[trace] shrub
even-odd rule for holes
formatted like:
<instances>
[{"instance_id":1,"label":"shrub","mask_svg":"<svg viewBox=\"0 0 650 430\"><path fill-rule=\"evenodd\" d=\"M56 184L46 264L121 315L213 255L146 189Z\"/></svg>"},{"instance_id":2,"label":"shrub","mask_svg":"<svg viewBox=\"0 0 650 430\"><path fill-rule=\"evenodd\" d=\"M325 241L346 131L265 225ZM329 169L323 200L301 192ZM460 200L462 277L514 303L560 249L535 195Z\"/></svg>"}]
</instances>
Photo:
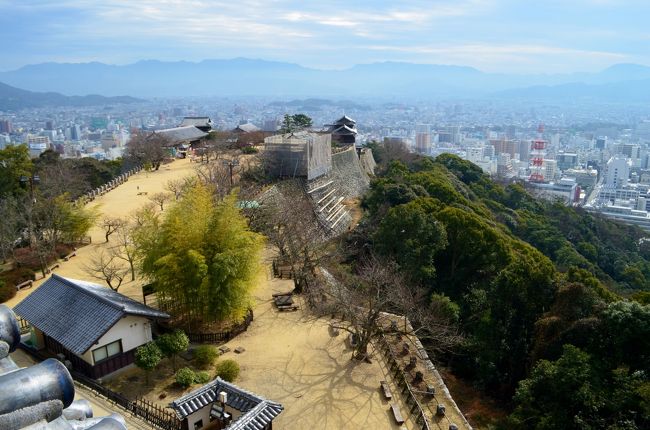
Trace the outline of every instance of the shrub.
<instances>
[{"instance_id":1,"label":"shrub","mask_svg":"<svg viewBox=\"0 0 650 430\"><path fill-rule=\"evenodd\" d=\"M219 355L219 353L216 347L212 345L201 345L195 349L194 354L194 359L197 366L204 368L211 366L215 361Z\"/></svg>"},{"instance_id":2,"label":"shrub","mask_svg":"<svg viewBox=\"0 0 650 430\"><path fill-rule=\"evenodd\" d=\"M176 357L178 354L186 351L189 345L189 340L187 336L183 331L178 330L174 332L161 335L156 341L157 344L164 356L172 359L173 370L176 371Z\"/></svg>"},{"instance_id":3,"label":"shrub","mask_svg":"<svg viewBox=\"0 0 650 430\"><path fill-rule=\"evenodd\" d=\"M204 384L210 381L211 380L210 375L207 371L200 371L195 373L195 382L200 384Z\"/></svg>"},{"instance_id":4,"label":"shrub","mask_svg":"<svg viewBox=\"0 0 650 430\"><path fill-rule=\"evenodd\" d=\"M0 303L7 301L12 298L16 295L16 288L12 285L0 279Z\"/></svg>"},{"instance_id":5,"label":"shrub","mask_svg":"<svg viewBox=\"0 0 650 430\"><path fill-rule=\"evenodd\" d=\"M216 376L217 376L229 382L233 382L238 376L240 371L240 368L237 362L231 359L227 359L218 363L216 367Z\"/></svg>"},{"instance_id":6,"label":"shrub","mask_svg":"<svg viewBox=\"0 0 650 430\"><path fill-rule=\"evenodd\" d=\"M158 347L154 342L150 342L137 348L135 355L135 362L136 366L144 370L147 384L149 383L149 372L155 368L158 365L162 358L162 353Z\"/></svg>"},{"instance_id":7,"label":"shrub","mask_svg":"<svg viewBox=\"0 0 650 430\"><path fill-rule=\"evenodd\" d=\"M242 148L242 153L247 154L253 154L258 153L258 149L252 146L246 146Z\"/></svg>"},{"instance_id":8,"label":"shrub","mask_svg":"<svg viewBox=\"0 0 650 430\"><path fill-rule=\"evenodd\" d=\"M175 377L176 382L180 387L186 388L193 384L197 376L193 370L187 367L177 370Z\"/></svg>"}]
</instances>

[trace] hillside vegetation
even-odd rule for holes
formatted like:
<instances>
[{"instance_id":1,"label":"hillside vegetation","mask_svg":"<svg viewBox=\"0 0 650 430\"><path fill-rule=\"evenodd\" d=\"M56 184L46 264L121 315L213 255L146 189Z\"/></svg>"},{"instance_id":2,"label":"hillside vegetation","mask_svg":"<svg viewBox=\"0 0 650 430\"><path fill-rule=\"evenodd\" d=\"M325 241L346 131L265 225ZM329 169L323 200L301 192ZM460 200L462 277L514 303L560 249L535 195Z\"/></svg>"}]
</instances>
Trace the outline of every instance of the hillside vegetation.
<instances>
[{"instance_id":1,"label":"hillside vegetation","mask_svg":"<svg viewBox=\"0 0 650 430\"><path fill-rule=\"evenodd\" d=\"M377 157L384 160L384 170L373 183L363 202L368 215L349 239L352 249L371 249L395 260L412 284L426 287L435 301L445 294L459 309L459 324L466 340L454 354L435 357L450 366L455 373L506 404L511 413L503 428L647 429L650 424L650 341L650 306L644 305L650 289L650 254L645 232L576 209L534 199L519 185L502 186L494 182L476 166L453 155L442 155L435 159L407 156L387 162L387 152L376 146Z\"/></svg>"}]
</instances>

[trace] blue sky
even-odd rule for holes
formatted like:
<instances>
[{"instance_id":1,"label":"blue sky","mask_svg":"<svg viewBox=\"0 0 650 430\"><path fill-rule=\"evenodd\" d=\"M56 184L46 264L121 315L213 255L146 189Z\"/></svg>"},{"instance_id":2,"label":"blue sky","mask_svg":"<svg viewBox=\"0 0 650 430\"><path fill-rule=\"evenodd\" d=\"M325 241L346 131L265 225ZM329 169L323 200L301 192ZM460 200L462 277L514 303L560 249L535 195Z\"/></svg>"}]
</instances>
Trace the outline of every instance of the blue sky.
<instances>
[{"instance_id":1,"label":"blue sky","mask_svg":"<svg viewBox=\"0 0 650 430\"><path fill-rule=\"evenodd\" d=\"M292 62L316 68L345 68L355 64L382 61L405 61L422 63L467 65L489 72L550 73L599 70L616 63L650 64L650 0L462 0L398 1L232 0L228 1L188 0L0 0L0 70L11 70L24 65L50 61L65 62L98 61L113 64L124 64L146 59L198 61L209 58L249 57Z\"/></svg>"}]
</instances>

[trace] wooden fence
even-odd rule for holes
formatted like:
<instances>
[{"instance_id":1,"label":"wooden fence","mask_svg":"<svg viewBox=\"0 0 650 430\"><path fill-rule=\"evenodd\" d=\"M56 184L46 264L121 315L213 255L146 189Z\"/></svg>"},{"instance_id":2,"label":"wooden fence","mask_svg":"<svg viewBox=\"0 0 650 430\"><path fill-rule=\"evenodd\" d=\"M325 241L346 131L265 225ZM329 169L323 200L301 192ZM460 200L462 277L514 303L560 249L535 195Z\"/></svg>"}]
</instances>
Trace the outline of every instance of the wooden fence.
<instances>
[{"instance_id":1,"label":"wooden fence","mask_svg":"<svg viewBox=\"0 0 650 430\"><path fill-rule=\"evenodd\" d=\"M187 332L186 334L191 342L202 343L217 343L226 342L247 330L253 319L253 310L249 307L245 318L241 323L234 325L229 331L210 333L195 333Z\"/></svg>"},{"instance_id":2,"label":"wooden fence","mask_svg":"<svg viewBox=\"0 0 650 430\"><path fill-rule=\"evenodd\" d=\"M182 423L175 414L142 398L134 400L130 400L121 394L113 391L94 380L74 370L70 370L71 375L75 381L98 395L106 399L145 421L153 427L163 430L182 430ZM40 352L28 346L21 343L20 347L35 358L42 361L48 358Z\"/></svg>"}]
</instances>

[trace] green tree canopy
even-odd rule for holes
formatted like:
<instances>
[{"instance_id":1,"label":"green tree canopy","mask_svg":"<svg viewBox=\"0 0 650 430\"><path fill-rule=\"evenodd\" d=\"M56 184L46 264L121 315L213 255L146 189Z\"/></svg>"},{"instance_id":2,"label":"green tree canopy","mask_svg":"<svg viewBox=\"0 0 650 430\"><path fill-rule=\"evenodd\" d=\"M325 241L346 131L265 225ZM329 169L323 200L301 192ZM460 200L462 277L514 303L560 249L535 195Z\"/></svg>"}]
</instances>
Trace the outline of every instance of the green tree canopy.
<instances>
[{"instance_id":1,"label":"green tree canopy","mask_svg":"<svg viewBox=\"0 0 650 430\"><path fill-rule=\"evenodd\" d=\"M263 237L249 230L247 221L236 205L237 197L234 193L215 203L210 189L204 184L198 183L164 214L164 218L151 214L143 216L134 238L142 255L142 272L150 278L163 300L170 300L180 311L180 315L175 315L190 321L207 322L217 320L242 317L249 305L250 293L259 270L259 257L263 244Z\"/></svg>"},{"instance_id":2,"label":"green tree canopy","mask_svg":"<svg viewBox=\"0 0 650 430\"><path fill-rule=\"evenodd\" d=\"M149 372L157 367L163 357L163 355L159 348L155 342L150 342L137 348L135 354L135 362L136 366L142 369L146 372L147 383L148 385Z\"/></svg>"},{"instance_id":3,"label":"green tree canopy","mask_svg":"<svg viewBox=\"0 0 650 430\"><path fill-rule=\"evenodd\" d=\"M381 222L375 236L375 244L377 249L381 254L393 257L407 276L420 282L432 281L435 276L434 258L437 252L446 246L447 242L446 233L443 226L433 215L439 206L433 198L420 198L407 203L391 208Z\"/></svg>"},{"instance_id":4,"label":"green tree canopy","mask_svg":"<svg viewBox=\"0 0 650 430\"><path fill-rule=\"evenodd\" d=\"M17 195L24 193L26 189L21 186L21 177L31 177L33 170L32 162L29 155L29 151L27 145L10 145L0 151L0 196Z\"/></svg>"},{"instance_id":5,"label":"green tree canopy","mask_svg":"<svg viewBox=\"0 0 650 430\"><path fill-rule=\"evenodd\" d=\"M285 113L283 120L280 130L283 133L290 133L308 128L312 126L312 119L308 116L301 113L299 114L290 115Z\"/></svg>"},{"instance_id":6,"label":"green tree canopy","mask_svg":"<svg viewBox=\"0 0 650 430\"><path fill-rule=\"evenodd\" d=\"M188 350L189 344L189 338L182 330L177 330L171 333L167 333L162 335L156 339L156 343L164 356L172 359L173 370L176 371L176 356Z\"/></svg>"}]
</instances>

